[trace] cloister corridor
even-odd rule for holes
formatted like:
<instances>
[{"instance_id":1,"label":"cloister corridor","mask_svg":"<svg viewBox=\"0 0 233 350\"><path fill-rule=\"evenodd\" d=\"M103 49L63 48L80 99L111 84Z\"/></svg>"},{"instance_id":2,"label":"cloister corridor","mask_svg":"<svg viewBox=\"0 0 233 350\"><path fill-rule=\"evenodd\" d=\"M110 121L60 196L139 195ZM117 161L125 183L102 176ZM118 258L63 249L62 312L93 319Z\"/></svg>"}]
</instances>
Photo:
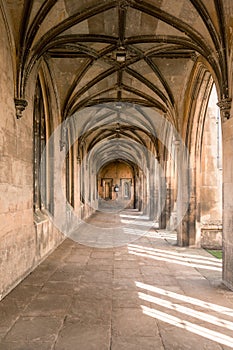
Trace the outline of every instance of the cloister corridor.
<instances>
[{"instance_id":1,"label":"cloister corridor","mask_svg":"<svg viewBox=\"0 0 233 350\"><path fill-rule=\"evenodd\" d=\"M0 0L0 299L0 350L233 350L233 73L233 0Z\"/></svg>"},{"instance_id":2,"label":"cloister corridor","mask_svg":"<svg viewBox=\"0 0 233 350\"><path fill-rule=\"evenodd\" d=\"M176 246L176 233L154 228L148 220L135 210L126 210L113 212L97 212L87 221L101 237L102 227L114 227L115 234L127 225L128 231L132 236L132 241L125 245L108 248L93 247L96 236L90 235L90 245L79 244L68 238L7 296L0 304L0 350L7 350L127 350L159 350L184 349L197 350L201 349L220 350L233 349L233 294L221 283L221 261L202 249L182 247ZM145 231L145 224L150 228Z\"/></svg>"}]
</instances>

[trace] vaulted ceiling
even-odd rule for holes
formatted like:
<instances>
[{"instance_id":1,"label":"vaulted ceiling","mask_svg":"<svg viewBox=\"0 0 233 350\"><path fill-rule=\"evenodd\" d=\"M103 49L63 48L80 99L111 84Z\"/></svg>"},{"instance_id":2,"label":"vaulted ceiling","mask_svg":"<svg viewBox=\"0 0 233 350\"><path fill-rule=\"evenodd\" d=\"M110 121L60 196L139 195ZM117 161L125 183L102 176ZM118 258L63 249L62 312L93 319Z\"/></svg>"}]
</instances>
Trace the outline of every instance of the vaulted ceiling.
<instances>
[{"instance_id":1,"label":"vaulted ceiling","mask_svg":"<svg viewBox=\"0 0 233 350\"><path fill-rule=\"evenodd\" d=\"M61 112L64 118L84 107L109 102L124 101L154 107L162 113L178 111L182 110L186 91L198 60L202 60L221 87L222 98L228 96L227 56L227 45L223 1L219 0L74 0L5 0L5 6L13 24L18 61L17 66L17 76L18 76L16 97L24 99L26 83L32 69L44 60L50 69L56 88Z\"/></svg>"}]
</instances>

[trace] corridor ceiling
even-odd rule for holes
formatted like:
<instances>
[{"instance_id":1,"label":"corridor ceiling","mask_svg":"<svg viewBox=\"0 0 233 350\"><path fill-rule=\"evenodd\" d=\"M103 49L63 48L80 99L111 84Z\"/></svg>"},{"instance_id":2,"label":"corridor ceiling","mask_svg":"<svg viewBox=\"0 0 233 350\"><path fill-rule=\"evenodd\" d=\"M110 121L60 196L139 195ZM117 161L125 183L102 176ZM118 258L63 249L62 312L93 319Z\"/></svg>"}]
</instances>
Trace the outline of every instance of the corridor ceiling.
<instances>
[{"instance_id":1,"label":"corridor ceiling","mask_svg":"<svg viewBox=\"0 0 233 350\"><path fill-rule=\"evenodd\" d=\"M13 25L17 56L17 77L16 98L24 98L27 80L34 68L39 66L42 60L47 64L53 78L61 114L64 118L87 106L111 102L127 102L155 108L163 114L168 113L173 116L184 109L185 94L190 83L195 66L199 62L204 63L221 88L221 98L226 98L228 94L226 39L224 7L230 6L227 0L105 0L5 0L6 11Z\"/></svg>"}]
</instances>

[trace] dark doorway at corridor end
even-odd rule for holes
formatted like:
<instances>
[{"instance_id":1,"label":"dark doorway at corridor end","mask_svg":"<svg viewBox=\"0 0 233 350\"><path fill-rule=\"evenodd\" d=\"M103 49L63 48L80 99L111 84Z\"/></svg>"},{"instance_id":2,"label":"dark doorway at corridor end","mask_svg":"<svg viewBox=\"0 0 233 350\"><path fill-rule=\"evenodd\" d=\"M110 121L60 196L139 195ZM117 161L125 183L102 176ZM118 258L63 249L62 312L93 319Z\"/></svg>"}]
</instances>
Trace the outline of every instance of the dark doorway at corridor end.
<instances>
[{"instance_id":1,"label":"dark doorway at corridor end","mask_svg":"<svg viewBox=\"0 0 233 350\"><path fill-rule=\"evenodd\" d=\"M136 176L135 171L131 165L124 161L120 160L114 160L103 166L99 171L97 175L98 190L99 202L99 206L103 207L106 205L116 206L120 206L124 208L132 209L136 209L136 187L135 180Z\"/></svg>"}]
</instances>

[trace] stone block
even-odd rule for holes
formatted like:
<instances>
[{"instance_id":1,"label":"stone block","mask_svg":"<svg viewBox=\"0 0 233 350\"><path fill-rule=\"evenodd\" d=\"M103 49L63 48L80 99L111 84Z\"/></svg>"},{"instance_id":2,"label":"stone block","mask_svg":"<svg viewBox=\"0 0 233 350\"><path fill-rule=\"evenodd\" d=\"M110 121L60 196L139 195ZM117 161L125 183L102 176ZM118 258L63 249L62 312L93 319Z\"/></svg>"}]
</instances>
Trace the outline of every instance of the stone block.
<instances>
[{"instance_id":1,"label":"stone block","mask_svg":"<svg viewBox=\"0 0 233 350\"><path fill-rule=\"evenodd\" d=\"M222 229L217 227L212 226L214 227L208 226L210 227L205 227L201 229L201 247L207 249L222 249Z\"/></svg>"}]
</instances>

